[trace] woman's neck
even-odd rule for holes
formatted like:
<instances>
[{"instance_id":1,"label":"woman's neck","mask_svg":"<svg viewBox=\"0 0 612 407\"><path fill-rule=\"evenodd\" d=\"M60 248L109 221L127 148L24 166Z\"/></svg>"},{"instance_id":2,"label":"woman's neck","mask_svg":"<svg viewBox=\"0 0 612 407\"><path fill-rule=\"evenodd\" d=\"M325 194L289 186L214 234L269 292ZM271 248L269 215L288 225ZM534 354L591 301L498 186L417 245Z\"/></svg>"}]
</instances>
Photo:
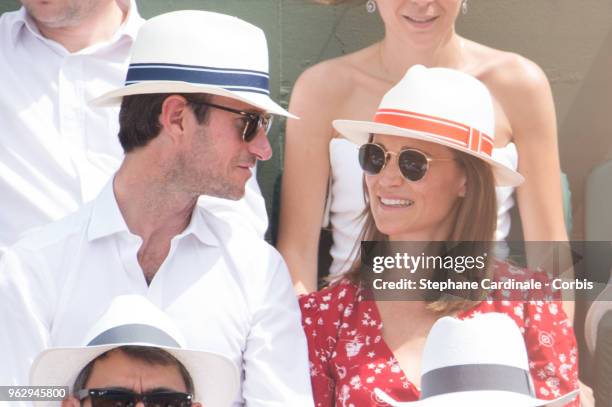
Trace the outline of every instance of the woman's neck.
<instances>
[{"instance_id":1,"label":"woman's neck","mask_svg":"<svg viewBox=\"0 0 612 407\"><path fill-rule=\"evenodd\" d=\"M461 69L465 63L464 52L465 40L452 30L447 36L436 42L426 46L411 43L391 34L387 34L382 41L377 44L378 48L379 63L385 77L397 82L403 77L408 68L414 65L419 64L429 67L446 67L456 69Z\"/></svg>"}]
</instances>

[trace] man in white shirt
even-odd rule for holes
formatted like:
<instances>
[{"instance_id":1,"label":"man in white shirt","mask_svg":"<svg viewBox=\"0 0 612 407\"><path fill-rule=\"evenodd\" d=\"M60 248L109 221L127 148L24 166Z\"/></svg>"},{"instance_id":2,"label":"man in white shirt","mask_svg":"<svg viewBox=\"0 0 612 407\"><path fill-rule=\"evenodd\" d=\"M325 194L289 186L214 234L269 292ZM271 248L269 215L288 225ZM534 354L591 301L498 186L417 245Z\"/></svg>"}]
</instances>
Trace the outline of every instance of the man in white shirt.
<instances>
[{"instance_id":1,"label":"man in white shirt","mask_svg":"<svg viewBox=\"0 0 612 407\"><path fill-rule=\"evenodd\" d=\"M232 405L265 406L312 406L306 343L287 268L279 254L238 218L222 218L195 204L202 193L236 200L244 195L245 185L257 160L269 159L271 150L266 134L271 114L293 116L269 98L267 42L261 29L236 18L202 11L179 11L155 17L143 25L134 44L126 85L95 100L100 106L121 102L119 138L127 155L114 178L93 202L66 218L24 238L5 253L0 262L0 325L5 334L0 336L0 349L11 349L0 364L0 384L24 384L31 361L42 348L75 345L117 295L131 293L143 295L169 315L183 332L189 348L214 352L227 356L242 369L241 391Z\"/></svg>"},{"instance_id":2,"label":"man in white shirt","mask_svg":"<svg viewBox=\"0 0 612 407\"><path fill-rule=\"evenodd\" d=\"M22 0L24 7L17 11L4 13L0 18L0 75L2 82L0 93L0 195L3 201L0 216L0 249L15 242L24 231L60 218L78 209L82 203L94 198L120 163L122 152L116 138L118 109L92 109L87 107L86 101L120 85L125 78L130 48L143 21L139 14L134 1L104 0L87 1L67 0L42 1L38 0Z\"/></svg>"},{"instance_id":3,"label":"man in white shirt","mask_svg":"<svg viewBox=\"0 0 612 407\"><path fill-rule=\"evenodd\" d=\"M95 197L122 162L123 153L116 136L118 131L117 108L94 109L87 106L87 101L121 85L125 78L131 46L144 20L140 17L134 0L22 0L23 8L0 15L0 75L2 82L0 93L0 194L3 203L0 215L0 251L16 241L25 231L64 217ZM258 184L254 177L248 181L246 199L236 202L209 197L201 197L201 204L227 216L241 215L262 237L267 227L267 214Z\"/></svg>"}]
</instances>

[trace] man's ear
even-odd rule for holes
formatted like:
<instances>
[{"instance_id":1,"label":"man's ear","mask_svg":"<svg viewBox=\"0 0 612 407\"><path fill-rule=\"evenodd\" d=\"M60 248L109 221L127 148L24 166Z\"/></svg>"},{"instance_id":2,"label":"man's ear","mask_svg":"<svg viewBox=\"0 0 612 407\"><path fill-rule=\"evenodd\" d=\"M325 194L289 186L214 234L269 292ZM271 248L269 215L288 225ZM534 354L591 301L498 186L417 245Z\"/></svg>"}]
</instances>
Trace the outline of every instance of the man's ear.
<instances>
[{"instance_id":1,"label":"man's ear","mask_svg":"<svg viewBox=\"0 0 612 407\"><path fill-rule=\"evenodd\" d=\"M80 407L80 403L78 399L73 396L69 396L68 398L61 401L61 407Z\"/></svg>"},{"instance_id":2,"label":"man's ear","mask_svg":"<svg viewBox=\"0 0 612 407\"><path fill-rule=\"evenodd\" d=\"M181 95L171 95L166 98L162 104L161 112L159 117L159 121L161 126L161 132L169 136L172 140L177 141L184 131L186 114L188 107L188 102Z\"/></svg>"}]
</instances>

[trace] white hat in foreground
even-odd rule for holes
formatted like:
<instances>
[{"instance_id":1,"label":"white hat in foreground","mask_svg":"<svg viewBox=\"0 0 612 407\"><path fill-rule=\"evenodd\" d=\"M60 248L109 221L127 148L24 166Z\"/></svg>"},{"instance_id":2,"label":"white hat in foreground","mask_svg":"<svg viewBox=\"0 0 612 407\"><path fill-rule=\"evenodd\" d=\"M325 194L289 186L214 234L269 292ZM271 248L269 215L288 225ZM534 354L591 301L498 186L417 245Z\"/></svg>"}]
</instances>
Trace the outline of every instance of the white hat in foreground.
<instances>
[{"instance_id":1,"label":"white hat in foreground","mask_svg":"<svg viewBox=\"0 0 612 407\"><path fill-rule=\"evenodd\" d=\"M455 406L488 407L494 406L511 407L562 406L575 398L578 389L553 400L545 400L536 398L529 368L527 352L522 335L518 327L508 315L497 313L486 313L467 320L461 320L451 317L440 318L433 326L427 338L423 354L421 377L421 400L412 402L398 402L379 389L375 389L376 397L392 406L429 407Z\"/></svg>"},{"instance_id":2,"label":"white hat in foreground","mask_svg":"<svg viewBox=\"0 0 612 407\"><path fill-rule=\"evenodd\" d=\"M459 71L445 68L427 68L421 65L415 65L409 69L403 79L385 94L372 121L334 120L333 127L346 138L359 145L367 143L372 134L392 135L421 140L442 145L479 158L491 166L497 186L517 186L525 180L519 173L492 158L494 143L495 118L492 98L485 85L475 78Z\"/></svg>"},{"instance_id":3,"label":"white hat in foreground","mask_svg":"<svg viewBox=\"0 0 612 407\"><path fill-rule=\"evenodd\" d=\"M207 407L228 407L237 395L240 381L238 370L232 362L224 356L209 352L184 349L183 337L168 316L143 297L136 295L123 295L115 298L106 312L86 336L85 346L76 347L60 347L44 350L37 356L30 370L30 384L42 386L67 386L71 389L77 376L86 365L100 355L115 348L126 345L131 345L161 348L181 362L192 377L195 389L194 400L201 402ZM57 402L47 404L57 406Z\"/></svg>"},{"instance_id":4,"label":"white hat in foreground","mask_svg":"<svg viewBox=\"0 0 612 407\"><path fill-rule=\"evenodd\" d=\"M143 24L133 45L130 63L124 86L109 92L91 101L93 106L106 106L119 104L123 96L156 93L205 93L223 96L243 101L269 113L296 118L270 98L267 43L264 32L259 28L238 18L218 13L195 10L183 10L162 14L150 19Z\"/></svg>"}]
</instances>

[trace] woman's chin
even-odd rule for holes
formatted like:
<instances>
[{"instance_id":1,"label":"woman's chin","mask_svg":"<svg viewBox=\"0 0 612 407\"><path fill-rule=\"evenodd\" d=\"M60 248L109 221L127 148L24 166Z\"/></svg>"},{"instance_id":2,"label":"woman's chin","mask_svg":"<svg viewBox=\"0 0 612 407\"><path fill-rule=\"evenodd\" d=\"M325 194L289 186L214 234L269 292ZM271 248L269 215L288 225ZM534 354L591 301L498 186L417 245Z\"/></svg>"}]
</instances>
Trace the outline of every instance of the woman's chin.
<instances>
[{"instance_id":1,"label":"woman's chin","mask_svg":"<svg viewBox=\"0 0 612 407\"><path fill-rule=\"evenodd\" d=\"M402 237L414 235L416 223L417 219L413 216L409 218L405 216L398 216L395 214L390 214L385 211L381 211L373 213L376 226L380 232L389 237L390 240L411 240Z\"/></svg>"},{"instance_id":2,"label":"woman's chin","mask_svg":"<svg viewBox=\"0 0 612 407\"><path fill-rule=\"evenodd\" d=\"M378 230L385 235L389 237L389 240L412 240L405 237L410 236L410 232L396 226L398 225L393 225L389 224L389 225L382 224L377 226Z\"/></svg>"},{"instance_id":3,"label":"woman's chin","mask_svg":"<svg viewBox=\"0 0 612 407\"><path fill-rule=\"evenodd\" d=\"M441 240L439 239L433 238L439 234L435 229L427 228L417 228L416 225L398 225L397 223L377 222L376 225L377 229L383 234L387 236L390 241L419 241L426 242L436 240Z\"/></svg>"}]
</instances>

